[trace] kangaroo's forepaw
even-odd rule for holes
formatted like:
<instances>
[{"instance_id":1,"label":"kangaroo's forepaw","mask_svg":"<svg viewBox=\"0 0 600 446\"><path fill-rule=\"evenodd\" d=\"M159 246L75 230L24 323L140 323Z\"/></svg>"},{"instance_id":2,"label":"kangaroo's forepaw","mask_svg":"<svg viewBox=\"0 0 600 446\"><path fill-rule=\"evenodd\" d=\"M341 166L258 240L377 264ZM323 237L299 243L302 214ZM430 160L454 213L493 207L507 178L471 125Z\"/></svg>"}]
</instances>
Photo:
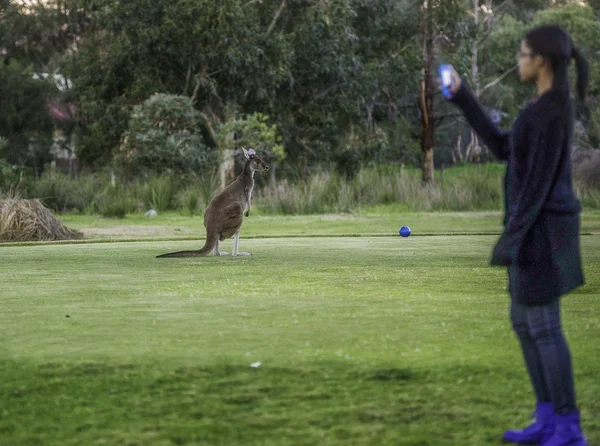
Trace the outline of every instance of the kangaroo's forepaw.
<instances>
[{"instance_id":1,"label":"kangaroo's forepaw","mask_svg":"<svg viewBox=\"0 0 600 446\"><path fill-rule=\"evenodd\" d=\"M249 217L250 213L250 212L248 209L245 214L246 217Z\"/></svg>"}]
</instances>

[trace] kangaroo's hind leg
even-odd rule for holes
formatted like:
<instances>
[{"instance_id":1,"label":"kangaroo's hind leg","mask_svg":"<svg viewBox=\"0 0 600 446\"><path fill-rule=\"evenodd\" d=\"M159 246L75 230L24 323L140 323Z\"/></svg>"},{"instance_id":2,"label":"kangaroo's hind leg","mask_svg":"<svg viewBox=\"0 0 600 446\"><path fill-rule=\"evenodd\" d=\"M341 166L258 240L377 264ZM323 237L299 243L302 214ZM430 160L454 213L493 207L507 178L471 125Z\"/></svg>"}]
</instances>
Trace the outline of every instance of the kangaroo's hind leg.
<instances>
[{"instance_id":1,"label":"kangaroo's hind leg","mask_svg":"<svg viewBox=\"0 0 600 446\"><path fill-rule=\"evenodd\" d=\"M226 256L230 254L226 252L221 252L219 248L220 242L217 240L214 250L214 256Z\"/></svg>"},{"instance_id":2,"label":"kangaroo's hind leg","mask_svg":"<svg viewBox=\"0 0 600 446\"><path fill-rule=\"evenodd\" d=\"M233 247L232 256L249 256L252 254L245 252L240 252L238 251L239 237L240 231L238 230L234 235L234 240Z\"/></svg>"}]
</instances>

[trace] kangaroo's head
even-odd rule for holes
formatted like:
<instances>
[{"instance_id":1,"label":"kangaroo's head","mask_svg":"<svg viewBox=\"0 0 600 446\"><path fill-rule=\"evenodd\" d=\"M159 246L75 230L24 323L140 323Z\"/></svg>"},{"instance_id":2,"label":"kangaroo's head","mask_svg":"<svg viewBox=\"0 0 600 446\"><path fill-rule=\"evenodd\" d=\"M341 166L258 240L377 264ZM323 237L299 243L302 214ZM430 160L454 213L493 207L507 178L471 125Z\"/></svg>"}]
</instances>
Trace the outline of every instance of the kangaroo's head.
<instances>
[{"instance_id":1,"label":"kangaroo's head","mask_svg":"<svg viewBox=\"0 0 600 446\"><path fill-rule=\"evenodd\" d=\"M268 171L269 169L268 165L261 159L256 156L254 149L247 150L244 148L242 148L244 155L246 159L246 169L250 169L253 172L257 171L259 172Z\"/></svg>"}]
</instances>

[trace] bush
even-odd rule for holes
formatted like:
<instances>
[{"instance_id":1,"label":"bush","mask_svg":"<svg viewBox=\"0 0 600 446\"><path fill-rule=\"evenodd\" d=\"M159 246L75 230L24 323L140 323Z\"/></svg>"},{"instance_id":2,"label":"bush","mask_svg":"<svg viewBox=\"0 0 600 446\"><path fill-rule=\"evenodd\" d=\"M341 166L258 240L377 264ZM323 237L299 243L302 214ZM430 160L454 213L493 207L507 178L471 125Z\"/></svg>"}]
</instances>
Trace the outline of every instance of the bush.
<instances>
[{"instance_id":1,"label":"bush","mask_svg":"<svg viewBox=\"0 0 600 446\"><path fill-rule=\"evenodd\" d=\"M217 133L221 147L226 148L231 148L232 142L229 138L233 135L237 135L235 145L247 148L254 148L262 159L268 163L273 161L278 162L282 161L285 157L285 151L281 141L276 125L268 125L268 116L259 113L255 113L243 117L232 119L219 126Z\"/></svg>"},{"instance_id":2,"label":"bush","mask_svg":"<svg viewBox=\"0 0 600 446\"><path fill-rule=\"evenodd\" d=\"M253 148L266 163L279 162L285 160L285 150L281 142L281 138L278 133L277 126L268 124L269 117L258 112L253 114L231 119L218 127L217 132L217 136L220 146L225 150L229 151L235 147ZM239 165L246 161L239 150L234 156L238 156ZM257 185L261 185L265 183L265 179L261 177L256 178Z\"/></svg>"},{"instance_id":3,"label":"bush","mask_svg":"<svg viewBox=\"0 0 600 446\"><path fill-rule=\"evenodd\" d=\"M181 186L178 190L174 199L175 207L181 211L193 215L200 213L206 208L216 193L219 182L219 171L206 171L203 175L194 177L188 178L181 182Z\"/></svg>"},{"instance_id":4,"label":"bush","mask_svg":"<svg viewBox=\"0 0 600 446\"><path fill-rule=\"evenodd\" d=\"M220 183L220 178L219 171L215 170L211 171L207 171L196 179L194 184L196 184L200 193L201 198L203 206L206 207L217 193L217 189Z\"/></svg>"},{"instance_id":5,"label":"bush","mask_svg":"<svg viewBox=\"0 0 600 446\"><path fill-rule=\"evenodd\" d=\"M163 212L173 208L176 189L173 179L170 176L162 175L148 178L144 180L139 180L133 188L134 190L133 194L140 203L142 203L145 209L153 208L158 212Z\"/></svg>"},{"instance_id":6,"label":"bush","mask_svg":"<svg viewBox=\"0 0 600 446\"><path fill-rule=\"evenodd\" d=\"M0 193L24 187L23 181L26 175L27 169L22 166L13 165L3 158L0 158ZM9 140L0 136L0 156L9 148Z\"/></svg>"},{"instance_id":7,"label":"bush","mask_svg":"<svg viewBox=\"0 0 600 446\"><path fill-rule=\"evenodd\" d=\"M600 107L598 107L592 111L590 117L588 125L587 133L589 138L590 144L594 147L600 147Z\"/></svg>"},{"instance_id":8,"label":"bush","mask_svg":"<svg viewBox=\"0 0 600 446\"><path fill-rule=\"evenodd\" d=\"M160 173L181 174L197 173L216 167L219 162L219 153L206 146L200 132L200 113L194 108L192 100L185 96L155 94L143 103L134 108L128 124L128 130L124 133L120 147L114 157L114 163L125 175L131 177L147 176Z\"/></svg>"},{"instance_id":9,"label":"bush","mask_svg":"<svg viewBox=\"0 0 600 446\"><path fill-rule=\"evenodd\" d=\"M592 188L581 184L577 184L576 189L577 195L581 202L583 207L589 209L600 209L600 189L596 188Z\"/></svg>"},{"instance_id":10,"label":"bush","mask_svg":"<svg viewBox=\"0 0 600 446\"><path fill-rule=\"evenodd\" d=\"M176 207L179 211L184 212L190 215L197 215L206 207L201 197L201 194L198 188L194 185L189 185L178 192L175 198Z\"/></svg>"},{"instance_id":11,"label":"bush","mask_svg":"<svg viewBox=\"0 0 600 446\"><path fill-rule=\"evenodd\" d=\"M124 218L127 214L135 211L134 201L128 192L128 190L120 186L114 187L108 186L96 201L97 210L103 217L109 217Z\"/></svg>"},{"instance_id":12,"label":"bush","mask_svg":"<svg viewBox=\"0 0 600 446\"><path fill-rule=\"evenodd\" d=\"M18 185L19 181L19 172L16 167L12 165L3 159L0 159L0 191L7 191Z\"/></svg>"},{"instance_id":13,"label":"bush","mask_svg":"<svg viewBox=\"0 0 600 446\"><path fill-rule=\"evenodd\" d=\"M421 160L421 149L419 143L412 135L413 129L407 122L400 120L399 121L384 128L380 127L375 127L373 134L366 142L366 146L364 150L366 161L373 160L375 164L383 165L388 163L412 165L418 165Z\"/></svg>"},{"instance_id":14,"label":"bush","mask_svg":"<svg viewBox=\"0 0 600 446\"><path fill-rule=\"evenodd\" d=\"M361 164L360 155L358 151L348 148L339 153L334 156L334 160L336 165L336 170L338 174L343 176L346 180L352 180L361 169Z\"/></svg>"},{"instance_id":15,"label":"bush","mask_svg":"<svg viewBox=\"0 0 600 446\"><path fill-rule=\"evenodd\" d=\"M64 174L59 171L51 169L45 172L39 180L33 182L30 186L29 195L34 198L38 198L48 207L56 212L64 212L76 210L83 211L93 202L98 190L100 182L97 176L89 175L83 175L79 177L72 177Z\"/></svg>"},{"instance_id":16,"label":"bush","mask_svg":"<svg viewBox=\"0 0 600 446\"><path fill-rule=\"evenodd\" d=\"M589 188L600 190L600 149L578 149L573 152L573 172L576 183Z\"/></svg>"}]
</instances>

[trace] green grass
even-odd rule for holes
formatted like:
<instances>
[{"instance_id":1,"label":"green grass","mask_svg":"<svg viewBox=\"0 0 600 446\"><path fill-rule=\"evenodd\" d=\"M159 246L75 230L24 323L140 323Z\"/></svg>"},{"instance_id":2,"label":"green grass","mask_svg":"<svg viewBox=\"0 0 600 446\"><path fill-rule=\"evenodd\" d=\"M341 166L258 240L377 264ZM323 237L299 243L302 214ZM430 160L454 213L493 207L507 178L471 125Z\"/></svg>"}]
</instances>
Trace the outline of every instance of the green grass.
<instances>
[{"instance_id":1,"label":"green grass","mask_svg":"<svg viewBox=\"0 0 600 446\"><path fill-rule=\"evenodd\" d=\"M245 219L241 235L246 238L272 236L317 236L394 235L403 224L410 226L415 236L439 234L499 234L502 230L502 216L500 212L469 212L461 213L439 212L408 212L403 205L385 205L358 209L357 213L339 214L284 216L261 215L259 211L253 210L251 216ZM192 216L169 212L159 214L156 218L148 219L141 214L131 214L123 219L104 218L91 215L65 214L59 218L69 227L82 230L88 239L200 239L206 236L202 215ZM585 211L582 216L582 232L587 233L600 233L600 210Z\"/></svg>"},{"instance_id":2,"label":"green grass","mask_svg":"<svg viewBox=\"0 0 600 446\"><path fill-rule=\"evenodd\" d=\"M494 236L424 236L405 239L397 237L351 237L242 239L240 249L254 253L248 258L154 259L156 254L198 246L190 241L172 241L67 245L0 246L3 264L0 285L0 444L5 445L425 445L496 445L503 429L523 425L532 411L533 397L516 340L509 325L504 270L487 267ZM600 446L600 362L600 321L600 236L581 237L588 284L564 300L563 323L572 349L579 401L590 446ZM313 220L262 221L262 231L301 232L302 222L317 232L326 230ZM326 224L358 232L387 232L380 222L399 224L390 215L372 226L368 222L331 220ZM443 230L459 232L473 223L471 218L443 215L429 224L447 222ZM426 228L427 215L416 219Z\"/></svg>"}]
</instances>

